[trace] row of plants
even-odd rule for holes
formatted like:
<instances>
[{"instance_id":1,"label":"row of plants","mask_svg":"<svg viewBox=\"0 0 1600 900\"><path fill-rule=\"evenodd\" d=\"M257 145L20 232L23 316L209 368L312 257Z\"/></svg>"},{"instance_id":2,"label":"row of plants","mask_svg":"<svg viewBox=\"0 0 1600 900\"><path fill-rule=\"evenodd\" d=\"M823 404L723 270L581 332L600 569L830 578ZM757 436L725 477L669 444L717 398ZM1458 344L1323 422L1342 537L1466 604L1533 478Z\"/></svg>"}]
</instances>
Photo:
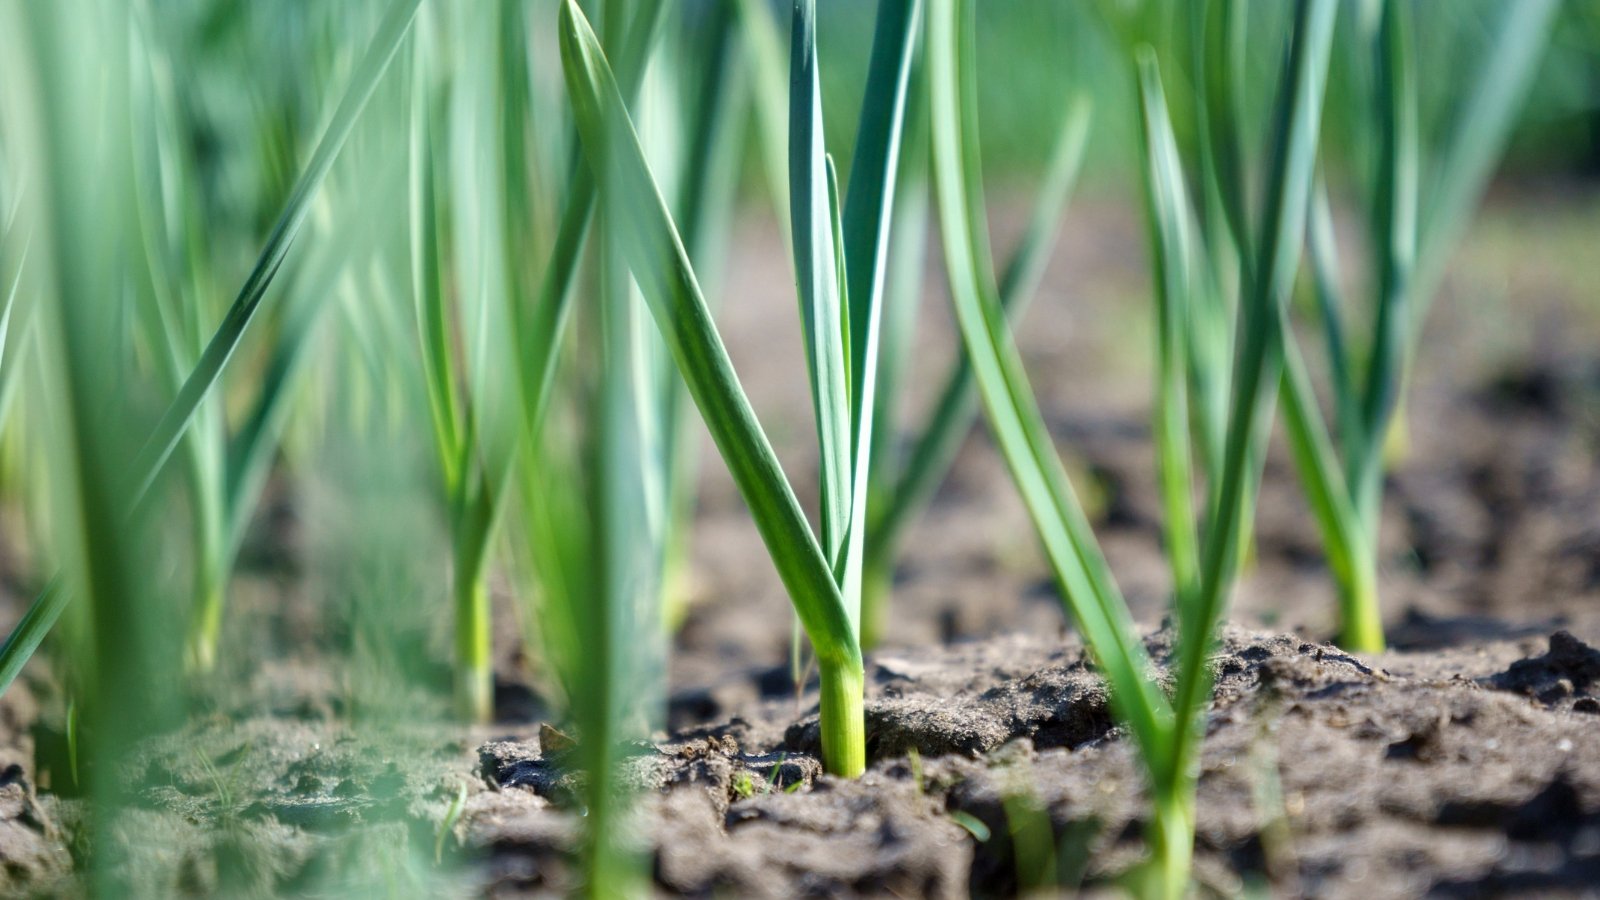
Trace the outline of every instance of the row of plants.
<instances>
[{"instance_id":1,"label":"row of plants","mask_svg":"<svg viewBox=\"0 0 1600 900\"><path fill-rule=\"evenodd\" d=\"M848 157L831 155L815 0L794 0L787 25L758 0L693 4L400 0L337 14L339 33L371 35L360 52L333 56L342 92L317 119L316 138L231 306L198 170L185 42L158 3L68 0L0 6L6 105L1 112L0 416L39 488L26 504L48 578L0 651L0 688L10 684L49 634L89 751L89 792L109 824L132 789L111 776L119 752L182 715L182 695L163 686L215 677L240 549L296 416L359 419L385 403L422 410L449 547L454 709L464 722L494 718L494 572L512 573L525 642L578 735L585 780L585 891L605 897L638 889L626 800L613 782L621 748L659 719L667 634L681 618L695 491L697 412L752 515L816 664L824 766L847 779L866 770L863 653L884 631L899 548L981 416L1026 505L1066 609L1100 671L1148 778L1148 861L1127 883L1140 896L1181 896L1190 882L1198 756L1211 689L1210 654L1251 541L1256 493L1277 409L1340 596L1340 643L1355 651L1382 650L1379 538L1385 466L1403 449L1405 392L1429 300L1506 144L1560 4L1537 0L1499 6L1471 88L1449 109L1425 109L1413 3L1306 0L1270 11L1232 0L1102 10L1138 103L1095 111L1082 91L1063 96L1028 225L1002 269L989 236L979 122L978 14L973 0L881 0ZM1153 431L1178 642L1165 692L1035 400L1012 329L1036 290L1096 118L1128 118L1138 136L1155 321ZM800 497L742 386L715 320L748 134L789 247L816 441L819 496ZM926 245L935 227L963 353L942 374L931 410L907 432L900 423ZM1333 236L1334 195L1353 197L1371 274L1354 283ZM389 393L346 408L318 408L309 371L354 382L353 367ZM1342 134L1323 134L1330 82L1349 93ZM329 306L344 317L331 352L321 339ZM1301 339L1314 333L1326 371L1317 379ZM1246 61L1281 60L1260 80Z\"/></svg>"}]
</instances>

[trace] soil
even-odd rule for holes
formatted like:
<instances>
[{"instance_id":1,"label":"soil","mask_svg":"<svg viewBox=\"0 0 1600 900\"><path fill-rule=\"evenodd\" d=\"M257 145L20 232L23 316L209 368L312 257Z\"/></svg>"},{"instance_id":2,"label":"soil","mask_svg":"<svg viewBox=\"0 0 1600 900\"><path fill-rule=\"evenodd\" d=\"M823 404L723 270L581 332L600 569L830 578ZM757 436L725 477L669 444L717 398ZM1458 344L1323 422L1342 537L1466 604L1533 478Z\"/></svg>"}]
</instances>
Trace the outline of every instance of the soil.
<instances>
[{"instance_id":1,"label":"soil","mask_svg":"<svg viewBox=\"0 0 1600 900\"><path fill-rule=\"evenodd\" d=\"M1321 897L1600 897L1600 352L1600 310L1584 304L1594 274L1550 237L1590 223L1592 202L1527 187L1497 196L1446 282L1431 317L1408 412L1410 449L1390 476L1383 514L1382 586L1391 651L1361 658L1333 648L1334 606L1316 535L1281 447L1266 464L1254 555L1213 663L1219 680L1204 745L1195 869L1201 893ZM814 683L796 691L786 664L791 627L786 601L734 489L707 451L690 575L694 603L672 650L666 729L627 752L626 774L644 797L630 827L647 842L657 892L698 896L1004 896L1041 889L1106 895L1141 852L1143 797L1137 762L1066 619L1000 461L980 431L907 541L881 646L868 657L868 774L856 782L824 776L818 761ZM184 728L131 749L120 765L142 789L111 850L125 855L122 886L152 895L339 894L360 884L428 896L543 896L574 885L569 855L580 819L567 744L520 656L502 659L498 724L468 731L443 724L441 695L351 697L348 671L292 639L319 626L317 591L296 582L291 562L307 539L296 493L277 499L236 588L237 629L259 629L268 658L239 663L238 687L208 698ZM1091 198L1074 213L1021 338L1031 377L1081 490L1095 499L1096 528L1158 664L1171 649L1148 418L1148 314L1139 220L1117 201ZM46 666L35 664L0 703L0 889L7 893L77 895L85 809L65 764L61 703ZM791 313L777 234L752 225L730 273L723 319L735 361L802 495L815 492L798 337L769 323ZM954 346L938 289L932 289L910 381L912 418ZM417 656L442 664L441 648L419 644Z\"/></svg>"}]
</instances>

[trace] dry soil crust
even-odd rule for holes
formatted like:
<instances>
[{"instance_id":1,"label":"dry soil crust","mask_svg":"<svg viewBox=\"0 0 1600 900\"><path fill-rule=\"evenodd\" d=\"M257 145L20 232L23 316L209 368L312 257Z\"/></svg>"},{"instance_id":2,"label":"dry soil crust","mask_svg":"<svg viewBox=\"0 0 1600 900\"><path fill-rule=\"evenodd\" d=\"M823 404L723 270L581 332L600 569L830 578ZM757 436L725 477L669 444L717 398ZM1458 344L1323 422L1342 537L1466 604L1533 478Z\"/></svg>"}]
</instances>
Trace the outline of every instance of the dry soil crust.
<instances>
[{"instance_id":1,"label":"dry soil crust","mask_svg":"<svg viewBox=\"0 0 1600 900\"><path fill-rule=\"evenodd\" d=\"M1562 632L1540 647L1500 644L1457 654L1389 655L1367 661L1290 636L1229 629L1215 663L1219 682L1205 745L1199 804L1198 871L1205 887L1228 896L1253 883L1270 885L1274 893L1321 897L1583 895L1600 882L1600 653ZM680 731L634 758L633 776L646 787L658 886L673 894L737 896L943 896L1008 894L1038 875L1091 889L1104 886L1140 853L1141 779L1130 746L1110 719L1103 687L1076 644L1020 636L877 658L869 664L869 773L853 783L820 775L814 714L796 716L794 699L737 700L747 714ZM552 866L570 793L560 756L532 741L489 743L479 751L485 789L469 800L462 828L468 843L488 849L499 889L558 888L566 876ZM678 698L678 710L721 705L702 694ZM1148 640L1158 660L1168 652L1170 633L1162 629ZM1048 820L1047 858L1015 850L1038 845Z\"/></svg>"},{"instance_id":2,"label":"dry soil crust","mask_svg":"<svg viewBox=\"0 0 1600 900\"><path fill-rule=\"evenodd\" d=\"M1109 716L1103 685L1071 638L1014 636L874 657L869 663L869 772L857 782L822 775L812 693L796 699L772 673L759 672L673 698L674 732L629 753L627 778L643 797L637 826L651 844L654 880L661 893L697 896L989 896L1044 882L1100 892L1141 853L1142 788L1131 747ZM1229 628L1215 661L1218 685L1206 738L1199 801L1198 876L1205 891L1229 896L1257 884L1279 895L1371 898L1394 896L1593 896L1600 867L1600 652L1568 634L1422 654L1394 653L1366 660L1291 636ZM466 864L468 874L437 885L445 893L549 894L572 886L568 857L579 815L564 743L528 730L522 739L462 739L436 726L361 735L335 717L233 719L218 714L130 753L126 774L145 785L125 828L179 860L127 859L129 885L155 894L280 892L325 886L327 873L405 864L394 848L439 846ZM74 893L67 836L79 830L82 801L34 791L21 756L0 773L0 873L9 892ZM1147 639L1155 660L1168 657L1171 633L1163 628Z\"/></svg>"}]
</instances>

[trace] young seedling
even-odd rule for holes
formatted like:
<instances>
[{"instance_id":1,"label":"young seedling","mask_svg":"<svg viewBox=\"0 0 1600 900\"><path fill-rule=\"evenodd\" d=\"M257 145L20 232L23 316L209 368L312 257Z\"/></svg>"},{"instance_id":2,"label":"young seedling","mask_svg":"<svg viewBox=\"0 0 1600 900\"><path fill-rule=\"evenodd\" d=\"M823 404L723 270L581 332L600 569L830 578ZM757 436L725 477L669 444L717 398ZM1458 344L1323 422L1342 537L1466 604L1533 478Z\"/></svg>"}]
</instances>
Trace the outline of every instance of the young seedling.
<instances>
[{"instance_id":1,"label":"young seedling","mask_svg":"<svg viewBox=\"0 0 1600 900\"><path fill-rule=\"evenodd\" d=\"M416 33L414 64L411 245L412 281L428 399L452 536L454 563L451 594L455 611L455 699L458 716L470 721L487 721L493 714L490 602L485 578L519 433L512 417L520 401L502 373L515 370L508 240L509 205L520 201L506 190L499 125L504 108L499 55L484 48L499 48L503 25L498 4L486 11L473 4L447 4L441 46L435 47L434 24L425 17ZM439 70L451 75L436 91L432 75ZM435 104L443 108L444 127L433 125ZM445 53L443 66L433 57Z\"/></svg>"},{"instance_id":2,"label":"young seedling","mask_svg":"<svg viewBox=\"0 0 1600 900\"><path fill-rule=\"evenodd\" d=\"M867 528L866 587L863 596L863 642L870 647L881 632L895 563L907 531L944 481L966 437L970 434L981 412L971 364L963 352L948 366L924 423L912 429L913 443L902 464L894 457L892 419L899 400L898 388L915 315L915 292L920 289L922 256L919 247L896 250L905 261L895 269L913 295L891 297L885 331L884 387L880 392L880 427L875 436ZM1035 295L1085 154L1092 109L1087 95L1076 94L1065 106L1056 140L1026 228L1014 248L999 283L999 299L1011 323L1019 321ZM921 228L900 231L918 241L926 240ZM908 172L921 172L924 162L919 158L905 166ZM899 221L920 221L922 210L917 210ZM920 158L926 155L926 144L916 141ZM908 197L903 202L909 205L921 202Z\"/></svg>"},{"instance_id":3,"label":"young seedling","mask_svg":"<svg viewBox=\"0 0 1600 900\"><path fill-rule=\"evenodd\" d=\"M1399 415L1423 320L1444 263L1463 231L1514 125L1516 112L1535 71L1559 4L1548 0L1503 5L1477 82L1462 103L1443 146L1431 154L1422 140L1411 6L1400 0L1385 0L1366 39L1372 57L1372 158L1366 185L1371 199L1367 221L1375 272L1370 351L1362 361L1349 345L1344 322L1348 307L1327 198L1319 189L1311 221L1311 261L1332 390L1333 423L1326 421L1318 404L1307 363L1286 323L1283 386L1286 428L1300 477L1320 531L1340 600L1340 644L1351 650L1376 653L1385 647L1378 590L1378 552L1386 442L1404 424ZM1425 171L1425 157L1442 161Z\"/></svg>"},{"instance_id":4,"label":"young seedling","mask_svg":"<svg viewBox=\"0 0 1600 900\"><path fill-rule=\"evenodd\" d=\"M1201 729L1212 679L1206 664L1227 602L1242 521L1250 516L1245 487L1260 475L1254 468L1274 400L1280 319L1297 269L1315 159L1336 3L1331 0L1302 0L1296 4L1286 72L1273 113L1273 132L1263 209L1246 273L1240 351L1234 373L1220 483L1207 527L1197 549L1199 569L1195 590L1181 605L1172 701L1154 685L1152 666L1080 504L1064 474L1001 311L984 219L974 102L975 60L972 0L930 0L928 51L932 96L933 170L953 304L992 431L1032 518L1067 605L1097 665L1110 684L1113 712L1127 727L1144 766L1150 790L1149 859L1131 884L1143 896L1178 897L1187 890L1194 838L1194 796ZM1160 401L1175 402L1170 391Z\"/></svg>"},{"instance_id":5,"label":"young seedling","mask_svg":"<svg viewBox=\"0 0 1600 900\"><path fill-rule=\"evenodd\" d=\"M129 465L123 462L117 466L120 482L126 482L137 506L145 503L154 484L255 317L310 210L312 202L407 31L420 0L395 0L378 26L371 44L352 74L348 87L292 192L248 278L171 403ZM37 597L0 648L0 692L8 687L52 628L72 594L57 575ZM261 466L245 465L235 471L243 473L261 473ZM242 473L236 482L245 486L253 480ZM270 412L260 418L263 424L272 418ZM246 446L261 447L265 442L254 442Z\"/></svg>"},{"instance_id":6,"label":"young seedling","mask_svg":"<svg viewBox=\"0 0 1600 900\"><path fill-rule=\"evenodd\" d=\"M912 429L913 444L903 459L897 449L895 413L901 403L902 385L919 308L927 232L927 166L926 97L915 89L907 100L894 219L897 225L886 255L886 283L871 447L861 617L862 647L874 646L880 638L896 561L906 533L943 482L963 442L978 418L978 401L967 360L960 354L946 367L934 402L921 425ZM1035 293L1085 154L1092 106L1086 94L1077 94L1063 109L1056 140L1033 211L1005 269L1001 295L1013 321L1021 317ZM749 44L761 160L781 220L789 208L789 185L783 175L786 156L782 54L773 18L759 0L739 0L738 6ZM923 82L913 62L912 83ZM804 668L797 656L794 662L797 673Z\"/></svg>"},{"instance_id":7,"label":"young seedling","mask_svg":"<svg viewBox=\"0 0 1600 900\"><path fill-rule=\"evenodd\" d=\"M190 675L204 678L215 665L229 578L271 464L322 304L313 300L328 294L347 268L369 258L378 228L328 229L329 219L369 220L378 192L372 191L356 206L326 202L333 214L322 216L323 239L291 262L289 298L264 355L268 365L239 427L230 429L220 392L208 395L197 409L182 443L190 514L192 575L189 587L193 597L185 643L185 663ZM206 227L195 185L187 178L195 170L177 90L168 73L184 66L167 32L146 14L134 17L143 43L131 69L135 120L147 124L131 143L132 217L128 230L140 238L133 283L136 330L170 395L176 393L203 351L205 339L218 314L215 265L206 245Z\"/></svg>"},{"instance_id":8,"label":"young seedling","mask_svg":"<svg viewBox=\"0 0 1600 900\"><path fill-rule=\"evenodd\" d=\"M832 773L855 777L866 767L862 706L863 677L858 634L861 552L882 275L911 52L920 6L917 1L884 3L880 10L849 195L842 213L822 148L820 95L816 67L813 3L796 3L791 58L790 166L793 232L808 364L823 460L822 539L810 528L735 375L673 221L654 182L601 45L574 1L562 5L561 42L567 84L586 158L616 219L625 258L687 385L753 516L816 652L822 684L821 707L824 761Z\"/></svg>"}]
</instances>

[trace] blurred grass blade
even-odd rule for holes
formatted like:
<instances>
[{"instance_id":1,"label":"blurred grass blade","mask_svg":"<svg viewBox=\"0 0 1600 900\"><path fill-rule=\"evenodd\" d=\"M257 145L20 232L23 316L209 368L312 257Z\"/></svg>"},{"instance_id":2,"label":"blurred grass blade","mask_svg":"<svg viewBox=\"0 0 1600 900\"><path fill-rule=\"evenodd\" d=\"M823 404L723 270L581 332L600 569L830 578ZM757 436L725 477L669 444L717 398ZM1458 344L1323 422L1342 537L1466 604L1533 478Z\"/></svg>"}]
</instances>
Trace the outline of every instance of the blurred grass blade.
<instances>
[{"instance_id":1,"label":"blurred grass blade","mask_svg":"<svg viewBox=\"0 0 1600 900\"><path fill-rule=\"evenodd\" d=\"M347 89L248 278L195 367L126 473L137 503L143 502L194 414L243 337L311 207L312 200L405 35L421 0L395 0L377 29L372 42L353 74ZM36 598L0 650L0 692L4 692L51 629L68 599L57 578Z\"/></svg>"},{"instance_id":2,"label":"blurred grass blade","mask_svg":"<svg viewBox=\"0 0 1600 900\"><path fill-rule=\"evenodd\" d=\"M430 60L423 28L414 43L409 186L410 190L410 249L413 303L420 340L422 376L447 497L454 495L464 475L459 469L463 422L453 378L455 374L441 260L443 253L436 176L437 169L432 104L428 82Z\"/></svg>"},{"instance_id":3,"label":"blurred grass blade","mask_svg":"<svg viewBox=\"0 0 1600 900\"><path fill-rule=\"evenodd\" d=\"M1186 330L1189 317L1188 307L1196 293L1194 218L1154 52L1147 46L1141 47L1137 63L1145 172L1143 181L1154 273L1157 314L1155 425L1154 432L1158 463L1158 481L1162 497L1166 549L1179 608L1187 607L1199 582L1199 555L1191 468Z\"/></svg>"},{"instance_id":4,"label":"blurred grass blade","mask_svg":"<svg viewBox=\"0 0 1600 900\"><path fill-rule=\"evenodd\" d=\"M955 457L981 411L971 361L963 350L947 376L924 426L920 428L903 472L895 483L888 504L869 526L867 537L882 549L867 554L890 553L915 514L926 506L954 463ZM999 301L1010 323L1017 323L1033 299L1058 234L1062 216L1083 163L1091 118L1091 101L1086 93L1077 93L1067 102L1045 176L1036 196L1026 230L1013 251L999 285Z\"/></svg>"},{"instance_id":5,"label":"blurred grass blade","mask_svg":"<svg viewBox=\"0 0 1600 900\"><path fill-rule=\"evenodd\" d=\"M711 299L719 295L733 246L732 235L747 143L751 86L743 76L746 52L733 3L718 3L712 12L701 59L690 67L697 100L692 125L681 138L679 149L708 148L686 154L680 188L682 210L678 219L687 253ZM655 353L655 380L663 398L660 404L666 483L666 545L662 579L663 625L670 634L682 625L690 604L689 551L700 466L700 437L689 396L667 353Z\"/></svg>"},{"instance_id":6,"label":"blurred grass blade","mask_svg":"<svg viewBox=\"0 0 1600 900\"><path fill-rule=\"evenodd\" d=\"M1341 609L1341 647L1382 646L1381 624L1377 618L1376 560L1369 536L1355 510L1343 472L1319 410L1309 374L1297 342L1286 319L1281 325L1284 359L1282 382L1285 432L1313 516L1321 533L1330 571L1338 584Z\"/></svg>"},{"instance_id":7,"label":"blurred grass blade","mask_svg":"<svg viewBox=\"0 0 1600 900\"><path fill-rule=\"evenodd\" d=\"M18 382L17 356L22 349L26 335L31 329L31 316L26 316L21 329L23 337L12 339L14 314L26 264L30 242L24 240L21 247L15 251L15 271L0 303L0 343L0 434L4 431L5 425ZM0 250L10 251L10 244L14 236L9 232L15 229L8 228L6 234L0 237Z\"/></svg>"},{"instance_id":8,"label":"blurred grass blade","mask_svg":"<svg viewBox=\"0 0 1600 900\"><path fill-rule=\"evenodd\" d=\"M1214 507L1215 520L1206 532L1201 586L1191 613L1183 618L1179 649L1175 707L1178 715L1171 770L1187 773L1200 731L1201 713L1210 694L1211 678L1206 665L1216 628L1226 608L1237 558L1241 521L1251 515L1244 502L1259 473L1259 450L1274 406L1281 362L1281 316L1298 270L1317 155L1330 49L1337 3L1333 0L1298 0L1286 74L1273 111L1273 129L1259 239L1241 311L1241 345L1235 371L1222 482Z\"/></svg>"},{"instance_id":9,"label":"blurred grass blade","mask_svg":"<svg viewBox=\"0 0 1600 900\"><path fill-rule=\"evenodd\" d=\"M1248 204L1249 196L1241 138L1241 89L1248 57L1246 45L1248 4L1238 0L1197 0L1190 5L1195 51L1199 59L1195 84L1200 96L1196 111L1203 178L1204 204L1208 217L1219 211L1226 233L1216 235L1214 240L1230 239L1243 265L1251 262Z\"/></svg>"},{"instance_id":10,"label":"blurred grass blade","mask_svg":"<svg viewBox=\"0 0 1600 900\"><path fill-rule=\"evenodd\" d=\"M1558 0L1520 0L1498 4L1499 18L1485 30L1494 37L1487 59L1477 63L1477 76L1469 92L1461 97L1454 129L1441 162L1431 167L1431 183L1424 186L1432 198L1422 216L1422 238L1418 256L1416 316L1420 324L1451 251L1463 234L1503 152L1534 77L1562 3Z\"/></svg>"},{"instance_id":11,"label":"blurred grass blade","mask_svg":"<svg viewBox=\"0 0 1600 900\"><path fill-rule=\"evenodd\" d=\"M1080 505L1067 480L1026 377L997 297L998 289L976 242L987 240L972 224L982 213L982 197L971 192L980 185L974 130L961 127L974 119L969 90L962 90L960 78L971 79L970 54L958 50L958 29L970 29L971 0L930 0L928 57L932 102L933 168L951 292L966 351L988 414L990 427L1024 499L1068 605L1096 661L1111 686L1113 703L1153 762L1159 762L1156 748L1163 747L1172 724L1170 708L1151 678L1150 663Z\"/></svg>"},{"instance_id":12,"label":"blurred grass blade","mask_svg":"<svg viewBox=\"0 0 1600 900\"><path fill-rule=\"evenodd\" d=\"M537 432L544 419L555 380L560 340L569 317L572 284L580 262L596 199L594 175L591 167L579 160L572 171L570 190L565 201L558 229L528 322L523 326L519 356L522 362L523 395L527 411L524 417L527 429ZM640 5L629 27L619 57L617 78L625 99L635 97L669 3L648 3Z\"/></svg>"},{"instance_id":13,"label":"blurred grass blade","mask_svg":"<svg viewBox=\"0 0 1600 900\"><path fill-rule=\"evenodd\" d=\"M737 0L739 15L749 52L757 130L764 172L780 226L788 230L791 221L788 170L787 122L785 112L788 107L782 44L770 3L760 0Z\"/></svg>"},{"instance_id":14,"label":"blurred grass blade","mask_svg":"<svg viewBox=\"0 0 1600 900\"><path fill-rule=\"evenodd\" d=\"M1341 312L1345 308L1344 292L1341 286L1339 266L1340 257L1326 183L1320 178L1314 190L1308 226L1307 251L1310 263L1313 288L1320 316L1329 371L1329 379L1336 406L1339 439L1342 445L1357 439L1360 433L1358 395L1352 361Z\"/></svg>"},{"instance_id":15,"label":"blurred grass blade","mask_svg":"<svg viewBox=\"0 0 1600 900\"><path fill-rule=\"evenodd\" d=\"M1381 495L1382 447L1400 391L1414 324L1411 285L1417 250L1419 158L1417 91L1412 63L1415 51L1411 38L1409 4L1404 0L1389 0L1383 5L1375 49L1377 81L1375 103L1378 149L1373 208L1377 279L1376 313L1371 354L1360 399L1360 439L1348 445L1347 476L1354 508L1368 533L1376 536L1378 505Z\"/></svg>"},{"instance_id":16,"label":"blurred grass blade","mask_svg":"<svg viewBox=\"0 0 1600 900\"><path fill-rule=\"evenodd\" d=\"M861 660L852 622L829 565L738 382L670 216L651 175L602 48L574 0L562 4L560 34L566 83L585 152L611 209L619 210L616 233L633 275L707 425L744 498L816 652L824 680L822 705L824 757L830 771L853 776L864 768L865 753L860 710Z\"/></svg>"},{"instance_id":17,"label":"blurred grass blade","mask_svg":"<svg viewBox=\"0 0 1600 900\"><path fill-rule=\"evenodd\" d=\"M167 461L193 415L243 337L310 210L313 199L406 34L421 0L395 0L379 25L340 102L287 201L252 271L196 365L134 462L130 472L136 496L144 496Z\"/></svg>"}]
</instances>

